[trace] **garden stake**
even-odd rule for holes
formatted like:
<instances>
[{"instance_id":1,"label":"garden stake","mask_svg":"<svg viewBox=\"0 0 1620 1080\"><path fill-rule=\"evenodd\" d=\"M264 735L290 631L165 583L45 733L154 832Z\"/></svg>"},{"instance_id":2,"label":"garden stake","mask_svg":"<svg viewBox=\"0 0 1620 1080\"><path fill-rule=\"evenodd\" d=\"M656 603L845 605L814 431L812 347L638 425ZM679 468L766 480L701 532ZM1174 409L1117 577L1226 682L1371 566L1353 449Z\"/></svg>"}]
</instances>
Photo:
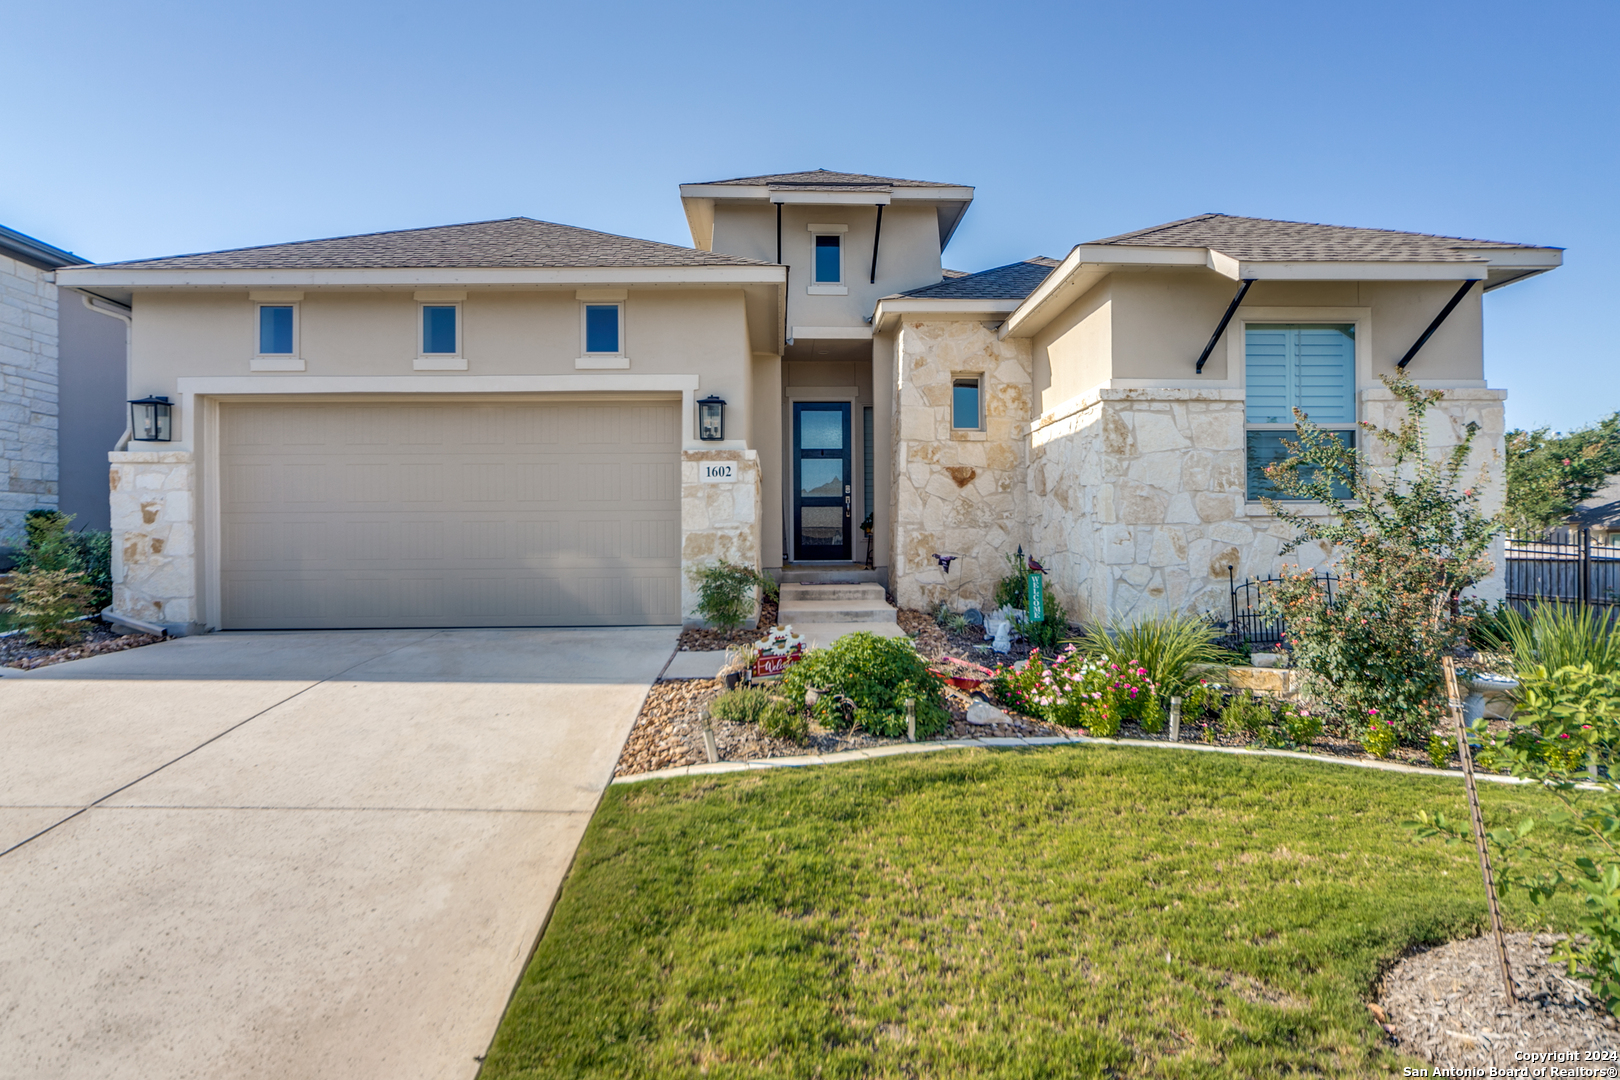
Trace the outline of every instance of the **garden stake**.
<instances>
[{"instance_id":1,"label":"garden stake","mask_svg":"<svg viewBox=\"0 0 1620 1080\"><path fill-rule=\"evenodd\" d=\"M1458 753L1462 763L1474 834L1496 945L1504 991L1509 1002L1516 1001L1509 965L1482 817L1473 770L1463 709L1453 656L1444 656L1442 660L1449 702L1458 735Z\"/></svg>"},{"instance_id":2,"label":"garden stake","mask_svg":"<svg viewBox=\"0 0 1620 1080\"><path fill-rule=\"evenodd\" d=\"M915 698L906 698L904 702L906 715L907 733L907 741L912 743L916 742L916 731Z\"/></svg>"},{"instance_id":3,"label":"garden stake","mask_svg":"<svg viewBox=\"0 0 1620 1080\"><path fill-rule=\"evenodd\" d=\"M1169 739L1174 742L1179 741L1182 705L1182 699L1178 696L1172 696L1170 700L1169 729Z\"/></svg>"}]
</instances>

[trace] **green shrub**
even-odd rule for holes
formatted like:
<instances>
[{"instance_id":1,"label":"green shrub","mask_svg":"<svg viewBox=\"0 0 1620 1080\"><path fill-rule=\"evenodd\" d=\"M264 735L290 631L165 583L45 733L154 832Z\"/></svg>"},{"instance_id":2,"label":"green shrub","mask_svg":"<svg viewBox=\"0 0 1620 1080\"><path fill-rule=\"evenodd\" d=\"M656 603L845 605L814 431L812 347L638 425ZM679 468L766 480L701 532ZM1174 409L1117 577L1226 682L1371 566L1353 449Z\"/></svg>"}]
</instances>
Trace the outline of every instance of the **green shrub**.
<instances>
[{"instance_id":1,"label":"green shrub","mask_svg":"<svg viewBox=\"0 0 1620 1080\"><path fill-rule=\"evenodd\" d=\"M1056 651L1070 635L1072 631L1065 608L1048 594L1043 601L1043 619L1039 622L1026 622L1020 628L1025 637L1036 647L1046 651Z\"/></svg>"},{"instance_id":2,"label":"green shrub","mask_svg":"<svg viewBox=\"0 0 1620 1080\"><path fill-rule=\"evenodd\" d=\"M1361 737L1362 745L1372 757L1383 758L1393 751L1400 741L1400 734L1394 721L1378 717L1375 712L1366 722Z\"/></svg>"},{"instance_id":3,"label":"green shrub","mask_svg":"<svg viewBox=\"0 0 1620 1080\"><path fill-rule=\"evenodd\" d=\"M1306 671L1309 695L1333 709L1373 753L1391 737L1421 747L1444 714L1440 659L1463 640L1469 621L1457 601L1462 590L1494 572L1488 548L1500 525L1480 508L1480 487L1462 478L1479 426L1469 423L1464 439L1436 459L1429 456L1424 414L1443 396L1439 391L1420 389L1404 376L1383 380L1406 411L1395 430L1366 424L1354 447L1295 412L1296 442L1284 443L1290 456L1265 470L1273 485L1292 499L1322 504L1327 516L1308 515L1271 498L1261 500L1271 513L1297 530L1283 550L1285 554L1308 542L1327 542L1337 555L1338 585L1331 600L1311 571L1288 574L1266 597L1266 615L1284 620L1296 663ZM1374 441L1383 445L1376 463L1365 447ZM1370 729L1362 721L1377 717Z\"/></svg>"},{"instance_id":4,"label":"green shrub","mask_svg":"<svg viewBox=\"0 0 1620 1080\"><path fill-rule=\"evenodd\" d=\"M13 623L34 643L48 645L65 645L82 639L87 628L80 619L85 613L90 594L81 572L64 570L29 569L13 573L11 584L11 602L6 606Z\"/></svg>"},{"instance_id":5,"label":"green shrub","mask_svg":"<svg viewBox=\"0 0 1620 1080\"><path fill-rule=\"evenodd\" d=\"M936 624L951 633L964 636L968 631L970 626L964 614L958 613L952 610L947 603L941 602L934 615Z\"/></svg>"},{"instance_id":6,"label":"green shrub","mask_svg":"<svg viewBox=\"0 0 1620 1080\"><path fill-rule=\"evenodd\" d=\"M1445 737L1436 733L1431 734L1428 745L1428 756L1432 766L1437 769L1443 769L1447 768L1456 748L1456 739Z\"/></svg>"},{"instance_id":7,"label":"green shrub","mask_svg":"<svg viewBox=\"0 0 1620 1080\"><path fill-rule=\"evenodd\" d=\"M802 746L807 743L809 734L808 711L790 708L787 702L779 698L772 698L759 716L758 725L766 735Z\"/></svg>"},{"instance_id":8,"label":"green shrub","mask_svg":"<svg viewBox=\"0 0 1620 1080\"><path fill-rule=\"evenodd\" d=\"M1292 747L1310 746L1321 735L1323 724L1320 716L1294 703L1286 702L1279 707L1278 716L1287 744Z\"/></svg>"},{"instance_id":9,"label":"green shrub","mask_svg":"<svg viewBox=\"0 0 1620 1080\"><path fill-rule=\"evenodd\" d=\"M1272 748L1296 748L1310 745L1321 735L1322 718L1294 702L1277 702L1235 693L1220 713L1222 731L1234 736L1245 736Z\"/></svg>"},{"instance_id":10,"label":"green shrub","mask_svg":"<svg viewBox=\"0 0 1620 1080\"><path fill-rule=\"evenodd\" d=\"M842 636L827 648L813 650L788 668L781 683L785 697L794 704L805 701L806 691L813 688L821 693L814 707L817 718L826 726L837 727L843 723L834 694L853 700L856 726L874 735L897 737L906 734L905 699L915 698L917 734L926 735L943 731L950 724L950 715L943 705L943 683L930 669L908 638L885 638L864 631Z\"/></svg>"},{"instance_id":11,"label":"green shrub","mask_svg":"<svg viewBox=\"0 0 1620 1080\"><path fill-rule=\"evenodd\" d=\"M1244 694L1235 694L1222 710L1220 716L1222 730L1230 736L1260 737L1271 721L1271 711L1258 701Z\"/></svg>"},{"instance_id":12,"label":"green shrub","mask_svg":"<svg viewBox=\"0 0 1620 1080\"><path fill-rule=\"evenodd\" d=\"M762 687L744 686L722 694L711 703L710 710L712 715L727 722L755 724L768 736L804 745L808 738L808 719L803 711L791 708L783 698Z\"/></svg>"},{"instance_id":13,"label":"green shrub","mask_svg":"<svg viewBox=\"0 0 1620 1080\"><path fill-rule=\"evenodd\" d=\"M1080 651L1096 659L1118 665L1121 669L1144 668L1148 678L1167 695L1179 694L1196 681L1188 669L1197 666L1227 666L1237 659L1218 643L1222 632L1203 618L1179 613L1162 616L1152 616L1109 630L1093 626L1076 643Z\"/></svg>"},{"instance_id":14,"label":"green shrub","mask_svg":"<svg viewBox=\"0 0 1620 1080\"><path fill-rule=\"evenodd\" d=\"M1484 620L1476 636L1484 647L1512 653L1516 673L1530 675L1540 669L1545 673L1590 664L1598 675L1620 671L1620 637L1609 614L1596 607L1550 603L1536 604L1529 619L1506 605Z\"/></svg>"},{"instance_id":15,"label":"green shrub","mask_svg":"<svg viewBox=\"0 0 1620 1080\"><path fill-rule=\"evenodd\" d=\"M995 587L994 598L996 607L1024 611L1027 600L1027 566L1023 557L1019 554L1009 554L1005 556L1010 571L998 581Z\"/></svg>"},{"instance_id":16,"label":"green shrub","mask_svg":"<svg viewBox=\"0 0 1620 1080\"><path fill-rule=\"evenodd\" d=\"M88 608L93 613L98 613L109 606L112 601L111 560L111 533L107 531L85 530L68 534L77 550L89 596Z\"/></svg>"},{"instance_id":17,"label":"green shrub","mask_svg":"<svg viewBox=\"0 0 1620 1080\"><path fill-rule=\"evenodd\" d=\"M1506 460L1506 490L1504 516L1513 528L1534 531L1552 528L1567 519L1572 509L1602 487L1610 476L1620 472L1620 413L1615 413L1593 425L1564 434L1550 434L1548 428L1509 431L1505 438Z\"/></svg>"},{"instance_id":18,"label":"green shrub","mask_svg":"<svg viewBox=\"0 0 1620 1080\"><path fill-rule=\"evenodd\" d=\"M748 617L753 608L755 587L760 588L769 599L778 596L778 587L774 580L752 568L722 560L693 568L689 573L698 591L697 613L710 625L726 629L736 628Z\"/></svg>"}]
</instances>

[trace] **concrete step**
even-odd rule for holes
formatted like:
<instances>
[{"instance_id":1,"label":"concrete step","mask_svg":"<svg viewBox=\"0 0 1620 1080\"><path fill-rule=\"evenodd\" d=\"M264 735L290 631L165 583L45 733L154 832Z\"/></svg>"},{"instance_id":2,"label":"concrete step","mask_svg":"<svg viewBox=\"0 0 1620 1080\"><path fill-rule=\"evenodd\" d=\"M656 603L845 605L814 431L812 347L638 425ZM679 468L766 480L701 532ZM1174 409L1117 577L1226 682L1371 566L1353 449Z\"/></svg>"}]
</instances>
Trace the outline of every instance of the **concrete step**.
<instances>
[{"instance_id":1,"label":"concrete step","mask_svg":"<svg viewBox=\"0 0 1620 1080\"><path fill-rule=\"evenodd\" d=\"M878 583L855 583L851 584L783 584L780 588L779 603L787 604L801 601L844 600L855 600L871 602L886 603L885 589Z\"/></svg>"},{"instance_id":2,"label":"concrete step","mask_svg":"<svg viewBox=\"0 0 1620 1080\"><path fill-rule=\"evenodd\" d=\"M896 623L851 623L847 622L803 623L793 622L794 631L806 638L811 648L824 648L845 635L857 632L870 632L882 637L901 638L907 635Z\"/></svg>"},{"instance_id":3,"label":"concrete step","mask_svg":"<svg viewBox=\"0 0 1620 1080\"><path fill-rule=\"evenodd\" d=\"M886 584L887 570L870 570L852 564L847 566L807 568L791 567L768 571L781 583L822 584L869 583Z\"/></svg>"},{"instance_id":4,"label":"concrete step","mask_svg":"<svg viewBox=\"0 0 1620 1080\"><path fill-rule=\"evenodd\" d=\"M796 600L780 602L778 613L778 620L796 625L800 622L828 623L837 622L865 622L891 624L897 622L895 609L880 601L844 600Z\"/></svg>"}]
</instances>

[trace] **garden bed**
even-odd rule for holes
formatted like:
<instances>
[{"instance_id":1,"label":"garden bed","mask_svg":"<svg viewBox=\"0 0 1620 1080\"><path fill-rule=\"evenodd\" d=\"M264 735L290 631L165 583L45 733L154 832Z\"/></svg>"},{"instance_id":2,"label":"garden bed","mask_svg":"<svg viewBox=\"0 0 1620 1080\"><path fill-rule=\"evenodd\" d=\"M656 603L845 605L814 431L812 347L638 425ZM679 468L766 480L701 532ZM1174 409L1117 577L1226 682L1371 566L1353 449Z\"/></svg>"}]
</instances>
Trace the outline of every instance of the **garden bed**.
<instances>
[{"instance_id":1,"label":"garden bed","mask_svg":"<svg viewBox=\"0 0 1620 1080\"><path fill-rule=\"evenodd\" d=\"M724 649L730 646L751 645L757 642L769 628L776 624L778 608L777 601L765 597L761 603L757 629L740 628L729 630L688 627L683 629L679 635L677 649L681 651L711 651Z\"/></svg>"},{"instance_id":2,"label":"garden bed","mask_svg":"<svg viewBox=\"0 0 1620 1080\"><path fill-rule=\"evenodd\" d=\"M122 651L164 641L163 635L139 634L133 635L121 634L103 620L94 619L81 624L88 628L82 640L67 646L49 646L30 643L21 633L0 638L0 666L29 670L102 654Z\"/></svg>"},{"instance_id":3,"label":"garden bed","mask_svg":"<svg viewBox=\"0 0 1620 1080\"><path fill-rule=\"evenodd\" d=\"M704 713L724 688L721 680L685 679L659 681L651 688L618 761L614 776L624 776L707 762L701 734ZM712 723L721 760L734 761L819 754L901 743L905 740L875 736L859 731L833 730L812 722L806 746L767 736L754 724L726 722L715 717ZM953 719L947 730L925 741L968 738L1067 735L1075 733L1031 718L1009 715L1006 723L969 724L965 718L972 696L953 688L945 689L945 704Z\"/></svg>"}]
</instances>

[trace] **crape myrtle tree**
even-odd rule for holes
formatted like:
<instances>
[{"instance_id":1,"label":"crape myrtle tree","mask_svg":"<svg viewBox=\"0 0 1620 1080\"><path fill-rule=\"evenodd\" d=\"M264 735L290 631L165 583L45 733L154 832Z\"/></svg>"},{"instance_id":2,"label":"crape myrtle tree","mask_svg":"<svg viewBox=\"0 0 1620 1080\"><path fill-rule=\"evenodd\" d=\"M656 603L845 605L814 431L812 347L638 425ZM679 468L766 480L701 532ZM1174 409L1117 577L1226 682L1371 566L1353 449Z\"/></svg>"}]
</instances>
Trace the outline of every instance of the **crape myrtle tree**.
<instances>
[{"instance_id":1,"label":"crape myrtle tree","mask_svg":"<svg viewBox=\"0 0 1620 1080\"><path fill-rule=\"evenodd\" d=\"M1311 541L1331 544L1338 580L1331 596L1313 572L1293 568L1267 596L1268 614L1284 619L1296 664L1306 672L1307 692L1336 712L1341 732L1361 739L1370 751L1386 754L1397 742L1425 746L1445 707L1441 657L1462 642L1471 605L1460 602L1460 593L1494 571L1489 548L1501 525L1479 508L1481 478L1471 484L1463 477L1479 428L1471 422L1458 445L1432 457L1424 418L1443 393L1419 388L1403 375L1382 379L1406 411L1394 429L1363 421L1357 446L1312 424L1304 413L1295 409L1296 441L1284 442L1289 455L1266 469L1271 484L1292 499L1320 505L1327 515L1306 514L1296 503L1262 499L1268 511L1297 530L1281 551L1284 555Z\"/></svg>"}]
</instances>

